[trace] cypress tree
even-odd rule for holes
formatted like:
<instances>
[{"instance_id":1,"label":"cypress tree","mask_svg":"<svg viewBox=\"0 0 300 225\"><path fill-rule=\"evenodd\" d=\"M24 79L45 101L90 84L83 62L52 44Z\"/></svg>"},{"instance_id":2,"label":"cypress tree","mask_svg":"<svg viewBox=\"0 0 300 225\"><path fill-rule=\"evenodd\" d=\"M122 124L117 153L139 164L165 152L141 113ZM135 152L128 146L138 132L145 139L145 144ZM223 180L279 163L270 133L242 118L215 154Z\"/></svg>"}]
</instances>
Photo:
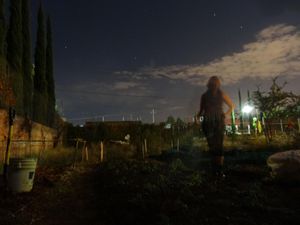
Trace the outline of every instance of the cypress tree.
<instances>
[{"instance_id":1,"label":"cypress tree","mask_svg":"<svg viewBox=\"0 0 300 225\"><path fill-rule=\"evenodd\" d=\"M2 86L3 84L3 77L5 73L5 46L6 26L5 22L4 5L4 0L0 0L0 80L1 78L0 85L2 81ZM0 93L0 107L3 107L3 101L2 103L3 93Z\"/></svg>"},{"instance_id":2,"label":"cypress tree","mask_svg":"<svg viewBox=\"0 0 300 225\"><path fill-rule=\"evenodd\" d=\"M48 15L47 22L47 39L46 58L46 77L47 83L48 103L48 123L49 127L54 125L55 115L55 101L56 103L55 94L55 85L54 78L53 59L53 54L52 35L52 31L51 20L49 16Z\"/></svg>"},{"instance_id":3,"label":"cypress tree","mask_svg":"<svg viewBox=\"0 0 300 225\"><path fill-rule=\"evenodd\" d=\"M37 34L35 50L35 65L34 84L33 107L33 120L45 124L47 123L47 84L45 75L46 67L46 42L45 21L43 9L41 4L38 13L38 19Z\"/></svg>"},{"instance_id":4,"label":"cypress tree","mask_svg":"<svg viewBox=\"0 0 300 225\"><path fill-rule=\"evenodd\" d=\"M13 88L13 92L16 99L16 103L15 107L18 114L23 114L23 89L22 66L22 0L11 0L10 9L10 21L7 34L7 60L9 64L11 69L9 73L12 79Z\"/></svg>"},{"instance_id":5,"label":"cypress tree","mask_svg":"<svg viewBox=\"0 0 300 225\"><path fill-rule=\"evenodd\" d=\"M4 107L4 94L3 92L5 68L5 46L6 26L5 21L4 4L4 0L0 0L0 80L0 89L2 89L0 95L0 107Z\"/></svg>"},{"instance_id":6,"label":"cypress tree","mask_svg":"<svg viewBox=\"0 0 300 225\"><path fill-rule=\"evenodd\" d=\"M32 64L31 57L32 59L31 42L31 31L30 10L30 0L23 0L22 9L22 18L23 50L22 60L23 76L23 93L24 101L23 99L24 109L24 115L29 117L31 119L32 107L33 84L32 73Z\"/></svg>"},{"instance_id":7,"label":"cypress tree","mask_svg":"<svg viewBox=\"0 0 300 225\"><path fill-rule=\"evenodd\" d=\"M0 57L4 57L5 55L5 36L6 28L5 21L4 4L4 0L0 0Z\"/></svg>"}]
</instances>

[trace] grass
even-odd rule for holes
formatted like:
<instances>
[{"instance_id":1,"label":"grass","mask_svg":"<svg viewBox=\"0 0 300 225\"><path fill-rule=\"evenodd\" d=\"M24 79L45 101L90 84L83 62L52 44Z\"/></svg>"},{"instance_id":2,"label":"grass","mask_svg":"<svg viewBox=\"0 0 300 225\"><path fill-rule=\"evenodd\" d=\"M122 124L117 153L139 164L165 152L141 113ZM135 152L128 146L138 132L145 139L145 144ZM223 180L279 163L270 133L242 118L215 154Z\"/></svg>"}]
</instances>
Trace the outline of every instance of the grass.
<instances>
[{"instance_id":1,"label":"grass","mask_svg":"<svg viewBox=\"0 0 300 225\"><path fill-rule=\"evenodd\" d=\"M39 159L38 164L39 166L52 167L62 167L71 166L74 160L74 156L75 150L74 148L63 148L62 147L58 148L49 150L45 150L45 151L40 153L39 155L34 155Z\"/></svg>"},{"instance_id":2,"label":"grass","mask_svg":"<svg viewBox=\"0 0 300 225\"><path fill-rule=\"evenodd\" d=\"M224 146L228 161L245 160L256 162L264 162L269 155L274 152L298 148L300 141L299 135L294 138L289 138L285 135L276 135L271 143L267 143L264 136L256 136L244 135L242 136L236 136L234 139L230 137L225 137ZM88 151L89 161L83 160L86 157L82 155L83 146L79 145L77 150L73 147L61 147L54 149L47 149L43 151L29 154L24 153L19 153L18 156L39 158L38 163L39 166L57 167L66 167L71 166L75 163L98 163L100 160L100 149L99 144L92 144L88 146ZM142 151L141 146L131 145L124 145L106 142L104 145L104 160L121 159L127 159L142 158ZM180 138L180 153L185 152L185 159L190 154L195 154L201 157L202 162L208 161L207 157L208 151L207 143L205 138L193 137L190 133ZM176 152L177 146L172 149L170 143L161 146L159 141L148 139L148 155L164 157L165 153ZM197 160L192 160L188 158L191 164L197 164ZM3 167L3 162L0 162L0 173L2 173Z\"/></svg>"}]
</instances>

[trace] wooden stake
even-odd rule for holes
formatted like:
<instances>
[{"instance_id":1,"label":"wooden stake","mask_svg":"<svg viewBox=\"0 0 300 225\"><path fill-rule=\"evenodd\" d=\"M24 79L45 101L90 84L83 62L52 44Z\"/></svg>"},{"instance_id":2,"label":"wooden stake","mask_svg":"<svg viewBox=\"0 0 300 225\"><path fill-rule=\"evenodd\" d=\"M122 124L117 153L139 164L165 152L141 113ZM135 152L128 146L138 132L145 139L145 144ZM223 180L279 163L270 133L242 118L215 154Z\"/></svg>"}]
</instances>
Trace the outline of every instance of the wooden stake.
<instances>
[{"instance_id":1,"label":"wooden stake","mask_svg":"<svg viewBox=\"0 0 300 225\"><path fill-rule=\"evenodd\" d=\"M179 152L179 145L180 147L179 137L177 140L177 152Z\"/></svg>"},{"instance_id":2,"label":"wooden stake","mask_svg":"<svg viewBox=\"0 0 300 225\"><path fill-rule=\"evenodd\" d=\"M147 139L144 139L144 150L146 156L148 152L147 145Z\"/></svg>"},{"instance_id":3,"label":"wooden stake","mask_svg":"<svg viewBox=\"0 0 300 225\"><path fill-rule=\"evenodd\" d=\"M103 162L104 156L103 158L104 154L104 146L102 141L100 144L100 162Z\"/></svg>"},{"instance_id":4,"label":"wooden stake","mask_svg":"<svg viewBox=\"0 0 300 225\"><path fill-rule=\"evenodd\" d=\"M85 154L86 145L86 141L82 142L84 143L82 149L81 153L82 151L82 161L84 161L86 155Z\"/></svg>"},{"instance_id":5,"label":"wooden stake","mask_svg":"<svg viewBox=\"0 0 300 225\"><path fill-rule=\"evenodd\" d=\"M76 140L76 145L74 154L73 163L73 168L75 168L76 161L77 155L79 144L79 139Z\"/></svg>"},{"instance_id":6,"label":"wooden stake","mask_svg":"<svg viewBox=\"0 0 300 225\"><path fill-rule=\"evenodd\" d=\"M85 150L85 160L88 161L89 161L88 147L86 145Z\"/></svg>"},{"instance_id":7,"label":"wooden stake","mask_svg":"<svg viewBox=\"0 0 300 225\"><path fill-rule=\"evenodd\" d=\"M142 144L142 158L144 161L145 157L145 153L144 144Z\"/></svg>"},{"instance_id":8,"label":"wooden stake","mask_svg":"<svg viewBox=\"0 0 300 225\"><path fill-rule=\"evenodd\" d=\"M40 148L38 158L38 163L40 160L43 152L45 152L46 147L45 138L44 136L42 144L42 148ZM32 156L32 152L30 152L31 157Z\"/></svg>"},{"instance_id":9,"label":"wooden stake","mask_svg":"<svg viewBox=\"0 0 300 225\"><path fill-rule=\"evenodd\" d=\"M81 151L81 161L84 161L84 156L85 158L84 151L85 149L83 145L83 147Z\"/></svg>"},{"instance_id":10,"label":"wooden stake","mask_svg":"<svg viewBox=\"0 0 300 225\"><path fill-rule=\"evenodd\" d=\"M283 126L283 122L281 118L280 121L281 130L282 134L284 131Z\"/></svg>"}]
</instances>

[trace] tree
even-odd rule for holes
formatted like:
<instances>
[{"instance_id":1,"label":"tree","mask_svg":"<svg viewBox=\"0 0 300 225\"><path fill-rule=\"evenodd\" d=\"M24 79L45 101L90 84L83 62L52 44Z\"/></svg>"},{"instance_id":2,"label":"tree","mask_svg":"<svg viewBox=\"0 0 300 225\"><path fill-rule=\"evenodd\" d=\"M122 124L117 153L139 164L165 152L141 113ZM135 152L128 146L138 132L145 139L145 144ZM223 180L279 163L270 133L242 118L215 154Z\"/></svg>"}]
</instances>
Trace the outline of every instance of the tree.
<instances>
[{"instance_id":1,"label":"tree","mask_svg":"<svg viewBox=\"0 0 300 225\"><path fill-rule=\"evenodd\" d=\"M4 105L4 101L3 99L5 94L2 92L4 81L3 83L6 72L5 49L5 45L6 27L5 21L4 4L4 0L0 0L0 90L1 88L0 97L0 107L3 107Z\"/></svg>"},{"instance_id":2,"label":"tree","mask_svg":"<svg viewBox=\"0 0 300 225\"><path fill-rule=\"evenodd\" d=\"M47 39L46 58L46 79L47 83L48 103L48 124L49 126L53 126L54 121L55 117L55 105L56 101L55 96L55 87L54 78L53 73L54 75L53 64L53 55L52 36L52 30L50 17L48 17L47 22Z\"/></svg>"},{"instance_id":3,"label":"tree","mask_svg":"<svg viewBox=\"0 0 300 225\"><path fill-rule=\"evenodd\" d=\"M265 129L265 133L268 140L271 141L272 137L272 133L271 124L274 119L281 119L295 116L300 112L298 111L300 104L300 96L296 95L293 93L284 91L284 88L287 83L285 81L281 86L277 82L278 76L272 80L272 84L268 92L262 92L258 86L258 90L253 93L253 99L254 103L259 110L264 116L265 122L266 124Z\"/></svg>"},{"instance_id":4,"label":"tree","mask_svg":"<svg viewBox=\"0 0 300 225\"><path fill-rule=\"evenodd\" d=\"M32 116L32 105L33 89L32 68L32 64L31 57L32 59L31 40L31 31L30 10L30 0L23 0L22 9L22 29L23 49L22 60L23 82L23 93L24 115L29 117L30 119Z\"/></svg>"},{"instance_id":5,"label":"tree","mask_svg":"<svg viewBox=\"0 0 300 225\"><path fill-rule=\"evenodd\" d=\"M179 127L183 127L185 125L184 121L180 118L178 117L176 121L176 125Z\"/></svg>"},{"instance_id":6,"label":"tree","mask_svg":"<svg viewBox=\"0 0 300 225\"><path fill-rule=\"evenodd\" d=\"M38 19L37 34L35 50L35 55L34 84L33 107L33 120L41 123L46 124L47 120L47 84L45 75L46 67L46 43L45 20L42 5L40 5L38 13Z\"/></svg>"},{"instance_id":7,"label":"tree","mask_svg":"<svg viewBox=\"0 0 300 225\"><path fill-rule=\"evenodd\" d=\"M174 125L175 123L175 118L172 116L168 116L166 123L169 124Z\"/></svg>"},{"instance_id":8,"label":"tree","mask_svg":"<svg viewBox=\"0 0 300 225\"><path fill-rule=\"evenodd\" d=\"M23 114L23 89L22 66L22 12L21 14L22 8L22 0L11 0L10 11L10 21L7 34L7 60L11 69L9 74L12 78L13 91L16 99L16 103L15 107L18 114Z\"/></svg>"},{"instance_id":9,"label":"tree","mask_svg":"<svg viewBox=\"0 0 300 225\"><path fill-rule=\"evenodd\" d=\"M292 116L295 116L294 113L297 112L297 109L299 101L299 96L291 92L287 92L283 90L287 83L285 82L280 86L277 82L277 77L272 80L272 84L269 92L263 92L259 89L253 93L253 99L254 103L260 111L265 113L266 118L271 119L276 119L281 118L281 119Z\"/></svg>"},{"instance_id":10,"label":"tree","mask_svg":"<svg viewBox=\"0 0 300 225\"><path fill-rule=\"evenodd\" d=\"M5 43L6 27L5 21L4 4L4 0L0 0L0 57L4 57L5 55Z\"/></svg>"}]
</instances>

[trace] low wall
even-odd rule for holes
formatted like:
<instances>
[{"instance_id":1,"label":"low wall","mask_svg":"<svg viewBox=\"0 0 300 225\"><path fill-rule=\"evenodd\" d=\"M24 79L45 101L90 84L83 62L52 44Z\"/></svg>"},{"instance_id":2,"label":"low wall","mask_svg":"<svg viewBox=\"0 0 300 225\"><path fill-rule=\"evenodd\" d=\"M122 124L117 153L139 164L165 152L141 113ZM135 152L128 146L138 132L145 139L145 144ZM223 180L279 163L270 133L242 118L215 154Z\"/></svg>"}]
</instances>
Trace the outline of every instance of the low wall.
<instances>
[{"instance_id":1,"label":"low wall","mask_svg":"<svg viewBox=\"0 0 300 225\"><path fill-rule=\"evenodd\" d=\"M48 127L41 124L30 121L21 117L17 116L14 121L12 142L11 149L11 157L16 157L21 156L25 154L35 154L42 150L46 148L52 148L57 138L57 131L54 129ZM8 125L8 114L6 110L0 109L0 162L3 162L4 154L5 152L9 126Z\"/></svg>"}]
</instances>

